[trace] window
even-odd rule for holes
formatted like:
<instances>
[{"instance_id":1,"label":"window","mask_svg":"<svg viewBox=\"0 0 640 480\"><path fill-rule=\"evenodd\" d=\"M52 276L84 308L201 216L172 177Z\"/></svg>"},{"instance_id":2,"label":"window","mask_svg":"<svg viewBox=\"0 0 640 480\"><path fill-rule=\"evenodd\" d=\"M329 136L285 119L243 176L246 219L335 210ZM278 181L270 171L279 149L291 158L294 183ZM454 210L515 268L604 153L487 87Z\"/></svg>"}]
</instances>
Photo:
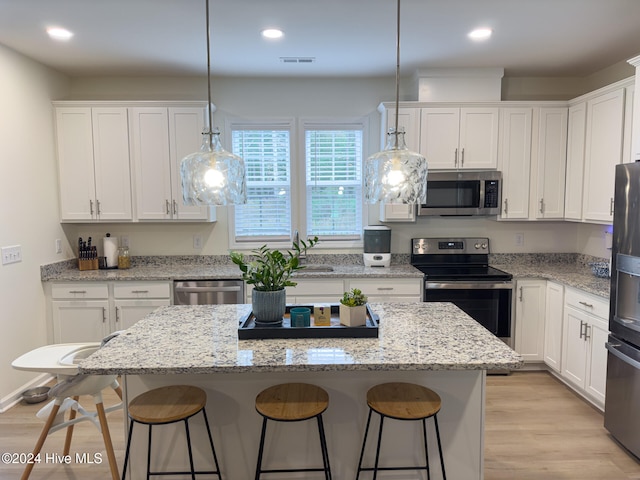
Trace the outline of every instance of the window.
<instances>
[{"instance_id":1,"label":"window","mask_svg":"<svg viewBox=\"0 0 640 480\"><path fill-rule=\"evenodd\" d=\"M293 122L258 123L230 122L232 152L244 158L247 175L247 204L230 208L230 244L232 248L254 248L263 244L290 246L294 231L299 231L301 238L317 236L321 239L323 248L360 246L362 241L363 211L362 173L363 169L363 146L365 142L365 121L350 123L300 121L300 137L294 135Z\"/></svg>"},{"instance_id":2,"label":"window","mask_svg":"<svg viewBox=\"0 0 640 480\"><path fill-rule=\"evenodd\" d=\"M245 162L247 185L247 204L236 206L234 210L235 238L236 242L246 242L291 239L291 211L290 132L289 128L253 129L232 129L232 151L243 158Z\"/></svg>"},{"instance_id":3,"label":"window","mask_svg":"<svg viewBox=\"0 0 640 480\"><path fill-rule=\"evenodd\" d=\"M362 147L363 133L361 129L338 130L326 129L305 129L305 143L306 231L309 236L359 239L362 231Z\"/></svg>"}]
</instances>

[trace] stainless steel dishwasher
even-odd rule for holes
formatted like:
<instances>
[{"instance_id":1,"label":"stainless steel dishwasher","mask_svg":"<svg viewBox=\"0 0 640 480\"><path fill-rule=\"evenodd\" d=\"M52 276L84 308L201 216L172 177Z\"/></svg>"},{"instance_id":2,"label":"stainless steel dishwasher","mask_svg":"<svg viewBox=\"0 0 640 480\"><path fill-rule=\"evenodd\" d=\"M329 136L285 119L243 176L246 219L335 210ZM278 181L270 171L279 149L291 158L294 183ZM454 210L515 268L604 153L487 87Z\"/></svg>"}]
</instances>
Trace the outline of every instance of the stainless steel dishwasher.
<instances>
[{"instance_id":1,"label":"stainless steel dishwasher","mask_svg":"<svg viewBox=\"0 0 640 480\"><path fill-rule=\"evenodd\" d=\"M244 282L241 280L187 280L187 281L174 281L174 305L199 305L222 304L238 304L245 303L244 296Z\"/></svg>"}]
</instances>

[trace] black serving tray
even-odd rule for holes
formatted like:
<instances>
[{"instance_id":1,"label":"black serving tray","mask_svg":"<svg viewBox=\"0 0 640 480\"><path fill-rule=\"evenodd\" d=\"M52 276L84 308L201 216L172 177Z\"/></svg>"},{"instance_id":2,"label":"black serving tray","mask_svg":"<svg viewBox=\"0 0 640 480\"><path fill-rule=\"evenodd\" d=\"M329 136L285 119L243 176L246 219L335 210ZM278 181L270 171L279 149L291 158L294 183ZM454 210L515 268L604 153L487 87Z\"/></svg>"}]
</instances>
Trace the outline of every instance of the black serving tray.
<instances>
[{"instance_id":1,"label":"black serving tray","mask_svg":"<svg viewBox=\"0 0 640 480\"><path fill-rule=\"evenodd\" d=\"M255 317L252 312L239 321L238 336L239 340L248 339L284 339L307 338L377 338L379 316L373 313L368 304L366 305L367 315L367 322L365 326L349 327L339 324L339 304L330 304L331 314L331 326L313 326L313 305L300 305L294 304L286 306L286 312L281 324L276 326L268 326L256 324ZM311 309L311 327L292 327L290 323L290 309L296 307L306 307Z\"/></svg>"}]
</instances>

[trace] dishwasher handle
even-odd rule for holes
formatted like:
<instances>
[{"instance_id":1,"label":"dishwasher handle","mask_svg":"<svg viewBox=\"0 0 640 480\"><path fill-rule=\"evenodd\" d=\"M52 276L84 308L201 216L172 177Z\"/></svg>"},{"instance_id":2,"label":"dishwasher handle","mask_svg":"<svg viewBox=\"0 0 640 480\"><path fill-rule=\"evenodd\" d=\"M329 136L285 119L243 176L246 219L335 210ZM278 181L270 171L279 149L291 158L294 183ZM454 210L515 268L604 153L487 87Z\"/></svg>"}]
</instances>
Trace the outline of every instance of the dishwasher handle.
<instances>
[{"instance_id":1,"label":"dishwasher handle","mask_svg":"<svg viewBox=\"0 0 640 480\"><path fill-rule=\"evenodd\" d=\"M221 286L211 287L180 287L176 286L175 289L176 292L189 293L212 292L238 292L242 291L242 286L233 286L225 287Z\"/></svg>"}]
</instances>

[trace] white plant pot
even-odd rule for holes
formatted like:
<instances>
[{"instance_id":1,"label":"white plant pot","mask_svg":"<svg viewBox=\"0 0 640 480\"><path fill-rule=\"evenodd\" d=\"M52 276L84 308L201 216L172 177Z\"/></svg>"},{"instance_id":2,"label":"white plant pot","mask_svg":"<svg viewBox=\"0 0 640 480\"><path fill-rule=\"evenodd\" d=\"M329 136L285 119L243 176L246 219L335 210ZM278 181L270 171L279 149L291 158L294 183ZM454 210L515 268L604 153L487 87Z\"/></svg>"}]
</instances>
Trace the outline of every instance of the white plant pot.
<instances>
[{"instance_id":1,"label":"white plant pot","mask_svg":"<svg viewBox=\"0 0 640 480\"><path fill-rule=\"evenodd\" d=\"M366 305L363 305L355 307L351 307L340 304L339 307L339 314L340 324L351 327L360 326L366 325Z\"/></svg>"}]
</instances>

